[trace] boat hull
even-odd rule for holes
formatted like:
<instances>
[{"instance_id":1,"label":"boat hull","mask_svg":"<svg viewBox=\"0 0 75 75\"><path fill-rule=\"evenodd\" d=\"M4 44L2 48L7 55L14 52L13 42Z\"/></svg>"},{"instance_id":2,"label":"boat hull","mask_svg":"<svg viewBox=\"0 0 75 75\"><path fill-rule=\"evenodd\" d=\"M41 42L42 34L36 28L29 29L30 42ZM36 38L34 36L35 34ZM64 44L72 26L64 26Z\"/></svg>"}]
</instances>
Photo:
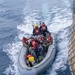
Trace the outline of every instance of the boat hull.
<instances>
[{"instance_id":1,"label":"boat hull","mask_svg":"<svg viewBox=\"0 0 75 75\"><path fill-rule=\"evenodd\" d=\"M24 59L27 54L27 48L26 47L22 47L22 50L21 48L20 53L18 59L18 68L21 75L37 75L41 73L47 69L52 63L54 59L56 51L55 46L55 36L56 35L52 34L51 35L53 39L53 41L52 45L49 45L47 54L43 60L38 64L32 67L28 67L26 64Z\"/></svg>"}]
</instances>

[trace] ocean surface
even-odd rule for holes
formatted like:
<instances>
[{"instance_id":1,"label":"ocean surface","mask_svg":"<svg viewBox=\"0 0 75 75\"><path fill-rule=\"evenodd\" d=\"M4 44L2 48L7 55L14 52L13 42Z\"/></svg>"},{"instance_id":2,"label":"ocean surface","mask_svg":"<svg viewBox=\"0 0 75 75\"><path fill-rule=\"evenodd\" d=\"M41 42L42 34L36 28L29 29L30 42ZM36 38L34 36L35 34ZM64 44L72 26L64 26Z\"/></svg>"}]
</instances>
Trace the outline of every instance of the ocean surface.
<instances>
[{"instance_id":1,"label":"ocean surface","mask_svg":"<svg viewBox=\"0 0 75 75\"><path fill-rule=\"evenodd\" d=\"M33 28L32 29L32 24L36 24L37 22L39 25L39 21L41 21L45 22L48 27L48 30L56 34L56 56L54 61L52 65L43 73L40 75L71 75L69 70L68 61L68 41L69 37L70 27L72 23L72 14L73 0L0 0L0 75L20 75L17 66L17 62L18 56L22 46L22 44L21 40L23 36L25 36L27 37L32 34Z\"/></svg>"}]
</instances>

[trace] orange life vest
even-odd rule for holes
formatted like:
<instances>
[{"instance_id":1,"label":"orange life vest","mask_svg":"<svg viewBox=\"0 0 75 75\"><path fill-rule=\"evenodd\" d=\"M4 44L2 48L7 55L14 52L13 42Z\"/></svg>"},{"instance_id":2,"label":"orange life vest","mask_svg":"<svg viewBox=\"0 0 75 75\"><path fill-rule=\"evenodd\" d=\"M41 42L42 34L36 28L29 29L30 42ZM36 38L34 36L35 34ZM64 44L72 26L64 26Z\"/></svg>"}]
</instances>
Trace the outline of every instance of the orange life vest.
<instances>
[{"instance_id":1,"label":"orange life vest","mask_svg":"<svg viewBox=\"0 0 75 75\"><path fill-rule=\"evenodd\" d=\"M35 27L34 30L34 34L38 34L37 35L40 33L40 29L37 27Z\"/></svg>"},{"instance_id":2,"label":"orange life vest","mask_svg":"<svg viewBox=\"0 0 75 75\"><path fill-rule=\"evenodd\" d=\"M46 40L48 43L51 42L51 37L52 36L48 35L46 36Z\"/></svg>"}]
</instances>

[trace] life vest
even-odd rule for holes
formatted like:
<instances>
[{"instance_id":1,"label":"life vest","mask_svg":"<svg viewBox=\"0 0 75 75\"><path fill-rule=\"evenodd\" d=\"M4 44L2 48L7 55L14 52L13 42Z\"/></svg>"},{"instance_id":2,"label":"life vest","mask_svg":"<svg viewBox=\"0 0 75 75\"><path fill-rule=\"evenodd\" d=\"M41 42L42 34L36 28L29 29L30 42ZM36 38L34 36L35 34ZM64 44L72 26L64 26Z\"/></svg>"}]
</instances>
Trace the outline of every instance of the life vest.
<instances>
[{"instance_id":1,"label":"life vest","mask_svg":"<svg viewBox=\"0 0 75 75\"><path fill-rule=\"evenodd\" d=\"M42 45L44 41L44 39L41 35L40 37L39 35L38 40Z\"/></svg>"},{"instance_id":2,"label":"life vest","mask_svg":"<svg viewBox=\"0 0 75 75\"><path fill-rule=\"evenodd\" d=\"M47 30L47 26L44 24L42 24L41 27L43 31Z\"/></svg>"},{"instance_id":3,"label":"life vest","mask_svg":"<svg viewBox=\"0 0 75 75\"><path fill-rule=\"evenodd\" d=\"M39 50L37 48L37 44L33 38L31 41L31 44L32 46L35 50Z\"/></svg>"},{"instance_id":4,"label":"life vest","mask_svg":"<svg viewBox=\"0 0 75 75\"><path fill-rule=\"evenodd\" d=\"M34 30L34 34L38 35L40 33L40 29L37 27L35 27Z\"/></svg>"},{"instance_id":5,"label":"life vest","mask_svg":"<svg viewBox=\"0 0 75 75\"><path fill-rule=\"evenodd\" d=\"M52 36L48 35L46 36L46 40L48 43L51 42L51 37Z\"/></svg>"},{"instance_id":6,"label":"life vest","mask_svg":"<svg viewBox=\"0 0 75 75\"><path fill-rule=\"evenodd\" d=\"M34 57L32 56L31 56L28 58L29 62L33 62L34 61Z\"/></svg>"},{"instance_id":7,"label":"life vest","mask_svg":"<svg viewBox=\"0 0 75 75\"><path fill-rule=\"evenodd\" d=\"M24 43L28 44L28 42L27 38L23 38L22 41Z\"/></svg>"}]
</instances>

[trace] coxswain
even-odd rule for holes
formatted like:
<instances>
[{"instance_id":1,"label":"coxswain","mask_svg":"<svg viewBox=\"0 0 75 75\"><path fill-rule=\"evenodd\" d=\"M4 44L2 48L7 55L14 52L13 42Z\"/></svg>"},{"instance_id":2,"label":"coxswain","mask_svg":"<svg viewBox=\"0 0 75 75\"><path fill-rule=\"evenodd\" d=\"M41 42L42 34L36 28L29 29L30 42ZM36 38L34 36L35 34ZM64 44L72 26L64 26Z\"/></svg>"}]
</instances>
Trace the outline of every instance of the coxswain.
<instances>
[{"instance_id":1,"label":"coxswain","mask_svg":"<svg viewBox=\"0 0 75 75\"><path fill-rule=\"evenodd\" d=\"M35 26L34 24L33 34L34 36L38 36L40 33L40 27L39 29L38 24L36 24Z\"/></svg>"},{"instance_id":2,"label":"coxswain","mask_svg":"<svg viewBox=\"0 0 75 75\"><path fill-rule=\"evenodd\" d=\"M43 36L46 36L46 32L48 32L46 24L43 22L42 24L41 22L40 29L41 34L43 34Z\"/></svg>"}]
</instances>

